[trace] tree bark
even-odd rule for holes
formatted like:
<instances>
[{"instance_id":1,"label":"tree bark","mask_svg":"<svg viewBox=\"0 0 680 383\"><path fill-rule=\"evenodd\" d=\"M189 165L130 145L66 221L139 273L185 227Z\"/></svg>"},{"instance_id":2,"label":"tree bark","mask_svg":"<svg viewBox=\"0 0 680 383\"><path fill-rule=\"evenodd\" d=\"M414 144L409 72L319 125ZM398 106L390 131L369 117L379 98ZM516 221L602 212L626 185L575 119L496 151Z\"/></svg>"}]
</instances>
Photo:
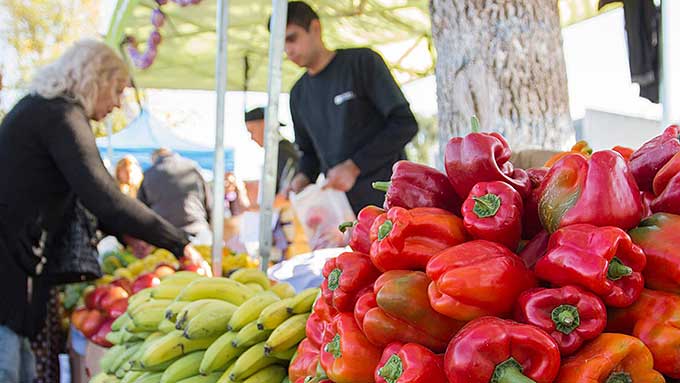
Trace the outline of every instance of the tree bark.
<instances>
[{"instance_id":1,"label":"tree bark","mask_svg":"<svg viewBox=\"0 0 680 383\"><path fill-rule=\"evenodd\" d=\"M438 57L436 71L440 132L440 143L443 148L451 137L464 135L470 132L470 117L476 114L480 120L482 131L495 131L504 135L514 150L533 148L562 149L574 140L569 111L567 80L559 19L557 0L431 0L432 30Z\"/></svg>"}]
</instances>

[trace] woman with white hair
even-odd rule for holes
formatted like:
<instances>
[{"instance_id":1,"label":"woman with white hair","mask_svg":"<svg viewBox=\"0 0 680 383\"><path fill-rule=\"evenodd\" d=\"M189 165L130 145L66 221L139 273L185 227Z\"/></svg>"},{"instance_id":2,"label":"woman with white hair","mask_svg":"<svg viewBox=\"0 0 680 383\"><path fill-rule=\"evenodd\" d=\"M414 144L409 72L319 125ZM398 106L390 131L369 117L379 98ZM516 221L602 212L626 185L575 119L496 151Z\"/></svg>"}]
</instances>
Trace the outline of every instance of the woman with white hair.
<instances>
[{"instance_id":1,"label":"woman with white hair","mask_svg":"<svg viewBox=\"0 0 680 383\"><path fill-rule=\"evenodd\" d=\"M33 382L34 362L27 339L35 335L45 320L46 299L51 283L45 276L26 267L26 259L34 261L44 246L45 233L59 233L64 225L67 201L75 198L98 219L99 227L111 234L136 238L169 250L179 257L186 257L197 263L202 261L199 254L190 246L186 233L171 225L141 203L122 194L101 161L89 120L101 120L120 104L121 94L129 82L129 76L125 63L111 48L101 42L86 40L77 43L53 63L38 71L30 88L30 93L18 102L3 120L0 129L0 292L0 382ZM50 262L49 247L45 252L48 266Z\"/></svg>"}]
</instances>

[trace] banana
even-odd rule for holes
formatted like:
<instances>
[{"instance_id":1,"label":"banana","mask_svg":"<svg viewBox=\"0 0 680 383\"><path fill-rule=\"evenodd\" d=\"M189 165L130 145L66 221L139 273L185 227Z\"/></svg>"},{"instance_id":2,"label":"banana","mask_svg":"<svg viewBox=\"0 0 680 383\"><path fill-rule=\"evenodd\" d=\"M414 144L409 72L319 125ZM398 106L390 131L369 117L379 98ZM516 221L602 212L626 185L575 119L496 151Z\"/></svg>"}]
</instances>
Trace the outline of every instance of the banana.
<instances>
[{"instance_id":1,"label":"banana","mask_svg":"<svg viewBox=\"0 0 680 383\"><path fill-rule=\"evenodd\" d=\"M127 311L126 313L122 315L115 320L114 321L111 326L111 330L114 331L119 331L125 327L128 323L132 321L132 318L128 315Z\"/></svg>"},{"instance_id":2,"label":"banana","mask_svg":"<svg viewBox=\"0 0 680 383\"><path fill-rule=\"evenodd\" d=\"M215 338L206 338L195 340L191 340L187 339L183 336L182 331L174 331L153 342L143 353L139 361L142 367L147 368L159 365L192 352L206 349L214 342Z\"/></svg>"},{"instance_id":3,"label":"banana","mask_svg":"<svg viewBox=\"0 0 680 383\"><path fill-rule=\"evenodd\" d=\"M160 383L160 380L162 376L162 372L148 372L146 373L145 373L136 380L135 379L134 383Z\"/></svg>"},{"instance_id":4,"label":"banana","mask_svg":"<svg viewBox=\"0 0 680 383\"><path fill-rule=\"evenodd\" d=\"M190 303L177 315L176 322L176 330L184 329L188 322L199 314L205 308L211 305L225 302L220 300L214 299L202 299Z\"/></svg>"},{"instance_id":5,"label":"banana","mask_svg":"<svg viewBox=\"0 0 680 383\"><path fill-rule=\"evenodd\" d=\"M125 375L121 380L120 383L133 383L140 377L145 373L141 371L128 371Z\"/></svg>"},{"instance_id":6,"label":"banana","mask_svg":"<svg viewBox=\"0 0 680 383\"><path fill-rule=\"evenodd\" d=\"M229 379L234 382L237 382L246 379L262 369L278 362L278 359L264 355L264 342L254 345L243 353L236 361L230 374Z\"/></svg>"},{"instance_id":7,"label":"banana","mask_svg":"<svg viewBox=\"0 0 680 383\"><path fill-rule=\"evenodd\" d=\"M167 306L165 313L165 318L171 321L175 322L178 314L192 302L180 301L173 301L172 303Z\"/></svg>"},{"instance_id":8,"label":"banana","mask_svg":"<svg viewBox=\"0 0 680 383\"><path fill-rule=\"evenodd\" d=\"M122 338L123 340L123 335L124 335L122 331L113 331L111 332L105 336L105 339L112 344L116 345L119 344L123 343Z\"/></svg>"},{"instance_id":9,"label":"banana","mask_svg":"<svg viewBox=\"0 0 680 383\"><path fill-rule=\"evenodd\" d=\"M173 299L178 296L181 292L191 281L190 280L182 281L180 280L173 283L162 283L154 288L154 290L151 294L151 297L155 299Z\"/></svg>"},{"instance_id":10,"label":"banana","mask_svg":"<svg viewBox=\"0 0 680 383\"><path fill-rule=\"evenodd\" d=\"M277 327L272 333L266 342L264 352L268 355L273 352L279 352L294 347L307 336L305 331L307 319L310 314L299 314L290 318Z\"/></svg>"},{"instance_id":11,"label":"banana","mask_svg":"<svg viewBox=\"0 0 680 383\"><path fill-rule=\"evenodd\" d=\"M228 331L238 331L251 322L257 320L261 312L267 307L273 303L279 301L280 299L277 295L270 291L259 293L249 299L240 306L232 316L228 326Z\"/></svg>"},{"instance_id":12,"label":"banana","mask_svg":"<svg viewBox=\"0 0 680 383\"><path fill-rule=\"evenodd\" d=\"M218 379L217 383L232 383L235 381L231 381L230 376L233 370L235 363L231 363L226 369L219 379Z\"/></svg>"},{"instance_id":13,"label":"banana","mask_svg":"<svg viewBox=\"0 0 680 383\"><path fill-rule=\"evenodd\" d=\"M312 307L320 292L320 288L310 288L301 292L291 299L292 301L288 309L291 314L299 314L308 313L312 311Z\"/></svg>"},{"instance_id":14,"label":"banana","mask_svg":"<svg viewBox=\"0 0 680 383\"><path fill-rule=\"evenodd\" d=\"M100 370L105 372L111 370L111 366L116 358L120 355L118 354L126 349L124 345L115 345L109 349L102 357L99 362Z\"/></svg>"},{"instance_id":15,"label":"banana","mask_svg":"<svg viewBox=\"0 0 680 383\"><path fill-rule=\"evenodd\" d=\"M175 322L172 321L167 319L163 319L158 325L158 330L166 334L176 330L175 326Z\"/></svg>"},{"instance_id":16,"label":"banana","mask_svg":"<svg viewBox=\"0 0 680 383\"><path fill-rule=\"evenodd\" d=\"M246 379L243 383L266 383L279 382L287 375L287 371L283 366L272 365L261 370L257 372L250 377Z\"/></svg>"},{"instance_id":17,"label":"banana","mask_svg":"<svg viewBox=\"0 0 680 383\"><path fill-rule=\"evenodd\" d=\"M271 304L263 310L258 318L257 323L258 328L263 329L273 330L287 319L293 315L288 312L288 307L293 298L286 298Z\"/></svg>"},{"instance_id":18,"label":"banana","mask_svg":"<svg viewBox=\"0 0 680 383\"><path fill-rule=\"evenodd\" d=\"M181 293L177 296L176 300L193 301L201 299L216 299L223 300L236 305L240 305L255 294L248 287L241 283L231 279L225 278L202 278L193 281L183 289Z\"/></svg>"},{"instance_id":19,"label":"banana","mask_svg":"<svg viewBox=\"0 0 680 383\"><path fill-rule=\"evenodd\" d=\"M281 299L290 298L296 295L296 292L293 286L286 282L279 282L271 287L270 290L279 296Z\"/></svg>"},{"instance_id":20,"label":"banana","mask_svg":"<svg viewBox=\"0 0 680 383\"><path fill-rule=\"evenodd\" d=\"M135 371L143 370L139 361L146 350L155 342L162 338L164 334L160 332L155 332L150 335L142 344L135 354L129 359L127 368L130 370L137 370Z\"/></svg>"},{"instance_id":21,"label":"banana","mask_svg":"<svg viewBox=\"0 0 680 383\"><path fill-rule=\"evenodd\" d=\"M173 283L182 281L187 281L187 283L200 278L204 277L194 272L188 271L179 271L175 273L170 275L169 275L162 280L161 285L167 283Z\"/></svg>"},{"instance_id":22,"label":"banana","mask_svg":"<svg viewBox=\"0 0 680 383\"><path fill-rule=\"evenodd\" d=\"M219 380L223 373L221 372L217 372L205 376L203 375L198 375L181 380L179 383L215 383Z\"/></svg>"},{"instance_id":23,"label":"banana","mask_svg":"<svg viewBox=\"0 0 680 383\"><path fill-rule=\"evenodd\" d=\"M215 302L205 307L193 318L188 322L184 330L184 336L188 339L195 339L211 337L216 337L223 334L227 331L227 326L231 317L238 307L227 302L221 301L219 303Z\"/></svg>"},{"instance_id":24,"label":"banana","mask_svg":"<svg viewBox=\"0 0 680 383\"><path fill-rule=\"evenodd\" d=\"M205 351L197 351L184 356L178 359L169 366L164 372L161 379L160 383L174 383L186 378L199 374L199 365L204 356Z\"/></svg>"},{"instance_id":25,"label":"banana","mask_svg":"<svg viewBox=\"0 0 680 383\"><path fill-rule=\"evenodd\" d=\"M124 364L138 351L142 344L141 342L137 343L126 346L124 350L120 350L109 366L107 373L113 374Z\"/></svg>"},{"instance_id":26,"label":"banana","mask_svg":"<svg viewBox=\"0 0 680 383\"><path fill-rule=\"evenodd\" d=\"M297 344L289 349L275 352L271 352L270 355L271 356L283 361L291 361L295 355L297 351Z\"/></svg>"},{"instance_id":27,"label":"banana","mask_svg":"<svg viewBox=\"0 0 680 383\"><path fill-rule=\"evenodd\" d=\"M254 283L245 283L244 285L248 287L249 289L255 293L266 291L260 284Z\"/></svg>"},{"instance_id":28,"label":"banana","mask_svg":"<svg viewBox=\"0 0 680 383\"><path fill-rule=\"evenodd\" d=\"M261 286L265 290L269 290L271 287L269 280L265 273L258 269L247 268L243 268L235 271L228 277L231 279L237 281L244 284L251 283L255 283Z\"/></svg>"},{"instance_id":29,"label":"banana","mask_svg":"<svg viewBox=\"0 0 680 383\"><path fill-rule=\"evenodd\" d=\"M143 332L133 333L129 332L125 329L124 329L120 331L121 335L121 343L131 343L140 341L144 341L151 333L152 332Z\"/></svg>"},{"instance_id":30,"label":"banana","mask_svg":"<svg viewBox=\"0 0 680 383\"><path fill-rule=\"evenodd\" d=\"M251 322L240 330L235 337L232 342L232 346L239 348L245 348L250 347L255 344L262 342L268 339L272 332L272 330L260 330L258 327L256 322Z\"/></svg>"},{"instance_id":31,"label":"banana","mask_svg":"<svg viewBox=\"0 0 680 383\"><path fill-rule=\"evenodd\" d=\"M102 372L94 376L90 381L90 383L118 383L118 379L114 376Z\"/></svg>"},{"instance_id":32,"label":"banana","mask_svg":"<svg viewBox=\"0 0 680 383\"><path fill-rule=\"evenodd\" d=\"M142 290L128 298L128 305L127 312L130 312L137 308L139 305L151 300L151 293L153 292L153 288L149 288Z\"/></svg>"},{"instance_id":33,"label":"banana","mask_svg":"<svg viewBox=\"0 0 680 383\"><path fill-rule=\"evenodd\" d=\"M232 341L236 337L236 333L232 332L227 332L221 336L212 344L207 349L199 367L199 372L204 375L224 369L228 364L246 349L237 348L232 345Z\"/></svg>"},{"instance_id":34,"label":"banana","mask_svg":"<svg viewBox=\"0 0 680 383\"><path fill-rule=\"evenodd\" d=\"M170 302L167 300L153 300L151 301L139 306L136 310L131 313L136 332L145 331L156 331L160 322L165 318L165 310Z\"/></svg>"}]
</instances>

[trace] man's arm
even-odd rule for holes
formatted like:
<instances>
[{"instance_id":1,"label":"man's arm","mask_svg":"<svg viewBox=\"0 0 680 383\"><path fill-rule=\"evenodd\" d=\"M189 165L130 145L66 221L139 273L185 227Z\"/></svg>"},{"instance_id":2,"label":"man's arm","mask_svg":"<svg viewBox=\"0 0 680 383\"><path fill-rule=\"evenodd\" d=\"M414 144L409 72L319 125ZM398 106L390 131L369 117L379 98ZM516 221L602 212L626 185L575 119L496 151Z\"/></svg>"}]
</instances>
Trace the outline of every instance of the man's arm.
<instances>
[{"instance_id":1,"label":"man's arm","mask_svg":"<svg viewBox=\"0 0 680 383\"><path fill-rule=\"evenodd\" d=\"M361 57L359 75L366 89L366 93L377 109L385 119L385 127L369 141L364 146L351 156L351 160L358 166L362 173L369 173L378 167L384 165L385 158L389 157L403 150L404 146L417 134L418 128L417 123L407 101L383 60L377 53L371 51Z\"/></svg>"}]
</instances>

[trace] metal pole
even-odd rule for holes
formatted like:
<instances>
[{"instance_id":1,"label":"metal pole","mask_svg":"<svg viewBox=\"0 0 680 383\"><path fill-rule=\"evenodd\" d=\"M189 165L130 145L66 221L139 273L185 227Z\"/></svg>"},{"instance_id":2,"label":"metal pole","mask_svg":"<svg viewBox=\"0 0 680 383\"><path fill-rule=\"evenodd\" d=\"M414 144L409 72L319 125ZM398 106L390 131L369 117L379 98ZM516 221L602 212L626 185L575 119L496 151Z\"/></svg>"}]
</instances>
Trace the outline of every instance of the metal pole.
<instances>
[{"instance_id":1,"label":"metal pole","mask_svg":"<svg viewBox=\"0 0 680 383\"><path fill-rule=\"evenodd\" d=\"M680 122L680 26L677 22L680 18L680 1L676 0L663 0L661 3L662 24L661 29L662 56L661 81L661 101L663 108L663 119L664 127L670 124Z\"/></svg>"},{"instance_id":2,"label":"metal pole","mask_svg":"<svg viewBox=\"0 0 680 383\"><path fill-rule=\"evenodd\" d=\"M115 168L116 164L113 163L113 145L112 140L113 130L112 123L111 119L107 119L105 123L107 131L107 155L109 163L111 167L112 173L113 171L115 176Z\"/></svg>"},{"instance_id":3,"label":"metal pole","mask_svg":"<svg viewBox=\"0 0 680 383\"><path fill-rule=\"evenodd\" d=\"M265 158L262 178L261 189L259 250L262 270L266 271L270 257L272 245L272 225L273 205L275 194L278 152L278 143L279 139L278 130L279 121L278 114L282 77L282 61L287 15L287 0L272 0L273 9L270 28L271 32L270 37L268 79L268 103L265 115L265 131L264 140Z\"/></svg>"},{"instance_id":4,"label":"metal pole","mask_svg":"<svg viewBox=\"0 0 680 383\"><path fill-rule=\"evenodd\" d=\"M212 211L213 242L212 249L212 270L214 276L222 276L222 254L224 230L224 175L225 171L224 156L224 133L225 111L225 99L227 87L227 45L228 15L229 9L228 0L218 0L217 25L217 35L218 41L216 61L216 90L217 94L216 115L215 152L213 174L213 195L214 207Z\"/></svg>"}]
</instances>

